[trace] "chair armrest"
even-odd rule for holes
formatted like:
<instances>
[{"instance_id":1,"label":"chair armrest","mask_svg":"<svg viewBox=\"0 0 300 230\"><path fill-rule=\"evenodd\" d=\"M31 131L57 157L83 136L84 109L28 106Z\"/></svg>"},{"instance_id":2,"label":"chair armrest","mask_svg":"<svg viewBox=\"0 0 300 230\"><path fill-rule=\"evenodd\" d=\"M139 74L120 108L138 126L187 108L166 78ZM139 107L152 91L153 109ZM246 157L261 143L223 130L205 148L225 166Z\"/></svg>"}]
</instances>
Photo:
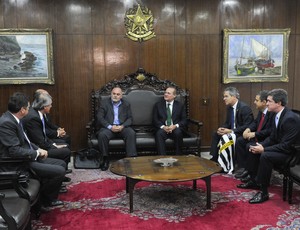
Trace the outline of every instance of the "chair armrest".
<instances>
[{"instance_id":1,"label":"chair armrest","mask_svg":"<svg viewBox=\"0 0 300 230\"><path fill-rule=\"evenodd\" d=\"M8 213L4 207L2 202L5 198L5 194L1 193L0 194L0 214L1 216L8 226L16 226L16 223L13 217Z\"/></svg>"},{"instance_id":2,"label":"chair armrest","mask_svg":"<svg viewBox=\"0 0 300 230\"><path fill-rule=\"evenodd\" d=\"M21 175L21 172L17 171L8 171L6 172L0 172L0 189L6 189L10 188L15 190L19 196L20 197L26 199L30 201L30 197L28 193L24 188L19 180ZM23 180L22 183L24 182Z\"/></svg>"},{"instance_id":3,"label":"chair armrest","mask_svg":"<svg viewBox=\"0 0 300 230\"><path fill-rule=\"evenodd\" d=\"M300 144L297 144L292 147L294 147L293 154L293 155L289 163L289 167L293 167L298 164L300 163Z\"/></svg>"},{"instance_id":4,"label":"chair armrest","mask_svg":"<svg viewBox=\"0 0 300 230\"><path fill-rule=\"evenodd\" d=\"M88 140L90 140L95 132L95 121L94 119L90 121L89 121L86 126L87 133L88 137Z\"/></svg>"},{"instance_id":5,"label":"chair armrest","mask_svg":"<svg viewBox=\"0 0 300 230\"><path fill-rule=\"evenodd\" d=\"M21 163L25 161L26 162L31 161L30 157L28 156L24 156L20 157L0 157L0 164L5 163L5 164L8 163Z\"/></svg>"},{"instance_id":6,"label":"chair armrest","mask_svg":"<svg viewBox=\"0 0 300 230\"><path fill-rule=\"evenodd\" d=\"M189 118L188 121L188 123L196 127L197 131L197 135L200 139L201 135L201 127L203 126L203 122L201 122L197 120Z\"/></svg>"}]
</instances>

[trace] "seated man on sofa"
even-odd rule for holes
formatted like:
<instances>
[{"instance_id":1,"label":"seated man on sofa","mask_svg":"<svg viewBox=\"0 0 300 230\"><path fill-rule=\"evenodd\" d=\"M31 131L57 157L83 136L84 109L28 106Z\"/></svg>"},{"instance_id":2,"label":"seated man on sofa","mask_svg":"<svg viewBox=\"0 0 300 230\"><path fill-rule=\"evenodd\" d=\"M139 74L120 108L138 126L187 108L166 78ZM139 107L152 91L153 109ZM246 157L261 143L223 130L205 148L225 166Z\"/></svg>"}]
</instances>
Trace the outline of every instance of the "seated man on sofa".
<instances>
[{"instance_id":1,"label":"seated man on sofa","mask_svg":"<svg viewBox=\"0 0 300 230\"><path fill-rule=\"evenodd\" d=\"M176 96L176 91L175 87L168 87L165 91L163 100L162 100L155 104L153 111L153 124L156 129L155 137L157 146L158 154L162 155L166 155L166 148L165 143L166 139L170 138L174 140L175 148L175 154L179 156L182 152L183 138L183 129L187 126L186 112L183 104L175 100Z\"/></svg>"},{"instance_id":2,"label":"seated man on sofa","mask_svg":"<svg viewBox=\"0 0 300 230\"><path fill-rule=\"evenodd\" d=\"M137 156L136 145L136 133L130 126L132 123L132 115L130 105L127 101L122 99L122 91L120 87L114 87L111 92L111 97L101 101L101 105L98 111L96 125L99 149L102 156L103 160L100 166L102 171L106 171L109 168L108 151L109 140L115 137L120 137L124 139L126 146L126 153L128 157Z\"/></svg>"}]
</instances>

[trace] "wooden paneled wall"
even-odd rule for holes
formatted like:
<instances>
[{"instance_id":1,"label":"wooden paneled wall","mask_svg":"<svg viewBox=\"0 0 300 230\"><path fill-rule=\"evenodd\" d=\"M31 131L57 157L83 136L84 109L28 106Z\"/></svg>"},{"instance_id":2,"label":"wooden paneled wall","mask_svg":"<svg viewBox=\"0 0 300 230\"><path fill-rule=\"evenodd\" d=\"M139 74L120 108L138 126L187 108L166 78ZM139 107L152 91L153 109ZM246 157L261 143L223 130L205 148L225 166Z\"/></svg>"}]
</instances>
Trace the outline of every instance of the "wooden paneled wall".
<instances>
[{"instance_id":1,"label":"wooden paneled wall","mask_svg":"<svg viewBox=\"0 0 300 230\"><path fill-rule=\"evenodd\" d=\"M300 34L300 1L296 0L164 0L157 1L143 0L6 0L0 0L0 28L52 28L54 33L54 51L55 85L32 84L28 85L0 85L0 114L5 111L9 95L16 91L22 91L31 96L37 88L43 88L49 91L54 99L51 113L54 120L66 129L72 135L72 148L75 150L86 147L86 134L85 125L90 120L89 101L89 95L92 89L98 88L110 80L119 78L125 74L135 72L138 67L143 67L146 71L155 73L163 79L168 79L174 81L183 88L189 89L191 94L191 116L204 122L203 133L203 146L209 146L212 132L223 122L225 107L222 101L222 90L229 85L221 84L222 74L222 32L224 28L242 29L267 28L291 28L291 35L289 41L289 62L288 67L289 83L240 83L230 84L240 89L241 99L250 104L254 111L253 101L256 93L262 89L283 88L289 91L289 107L300 109ZM134 42L125 37L124 17L127 10L137 3L147 6L152 12L155 18L154 22L155 38L143 43ZM208 98L210 103L202 106L202 98Z\"/></svg>"}]
</instances>

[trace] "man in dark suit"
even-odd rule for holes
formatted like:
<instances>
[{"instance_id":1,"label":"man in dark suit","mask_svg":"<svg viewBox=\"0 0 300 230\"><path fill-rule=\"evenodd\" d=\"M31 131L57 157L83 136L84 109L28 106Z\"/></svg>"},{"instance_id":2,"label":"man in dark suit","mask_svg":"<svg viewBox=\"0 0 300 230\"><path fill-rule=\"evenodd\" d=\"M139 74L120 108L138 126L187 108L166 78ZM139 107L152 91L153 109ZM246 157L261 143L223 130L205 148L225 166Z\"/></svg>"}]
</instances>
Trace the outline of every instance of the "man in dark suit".
<instances>
[{"instance_id":1,"label":"man in dark suit","mask_svg":"<svg viewBox=\"0 0 300 230\"><path fill-rule=\"evenodd\" d=\"M166 148L165 143L166 139L170 138L174 140L175 148L175 154L179 156L182 152L183 138L183 131L187 124L186 113L185 109L183 104L175 100L176 96L176 87L168 87L165 91L163 100L155 104L153 111L153 124L156 129L156 133L155 135L158 153L158 154L162 155L166 155Z\"/></svg>"},{"instance_id":2,"label":"man in dark suit","mask_svg":"<svg viewBox=\"0 0 300 230\"><path fill-rule=\"evenodd\" d=\"M267 102L268 111L276 113L273 123L273 130L268 138L261 142L257 142L256 145L250 146L249 150L252 154L249 155L249 172L251 179L244 184L237 185L238 188L249 189L261 189L249 201L249 203L253 204L265 202L269 199L268 188L269 185L273 167L283 165L289 157L293 149L293 144L295 144L299 141L300 135L300 120L299 116L286 107L288 100L288 96L286 91L282 89L273 89L268 93Z\"/></svg>"},{"instance_id":3,"label":"man in dark suit","mask_svg":"<svg viewBox=\"0 0 300 230\"><path fill-rule=\"evenodd\" d=\"M234 87L229 87L224 90L223 95L223 99L227 107L227 112L226 119L225 123L214 132L212 138L211 148L210 155L212 155L212 160L218 162L218 144L221 138L224 134L228 134L233 133L235 134L237 138L242 135L243 132L253 120L253 114L251 108L245 103L239 100L239 94L238 90Z\"/></svg>"},{"instance_id":4,"label":"man in dark suit","mask_svg":"<svg viewBox=\"0 0 300 230\"><path fill-rule=\"evenodd\" d=\"M71 152L67 145L68 144L59 144L54 142L46 136L45 124L45 120L44 115L49 113L52 106L52 100L50 95L46 94L41 94L38 101L31 106L33 107L29 109L28 116L24 117L22 121L25 129L30 140L38 146L48 151L49 157L64 160L67 166L70 161ZM65 181L71 181L66 176Z\"/></svg>"},{"instance_id":5,"label":"man in dark suit","mask_svg":"<svg viewBox=\"0 0 300 230\"><path fill-rule=\"evenodd\" d=\"M103 171L107 170L109 166L108 151L109 140L115 137L121 137L124 139L126 146L126 153L128 157L137 156L136 147L136 134L134 130L130 127L132 123L132 117L130 105L127 101L122 99L122 91L120 87L114 87L111 92L111 97L101 101L100 107L98 111L96 124L97 130L96 134L98 138L98 142L100 153L103 158L103 160L100 166L101 170Z\"/></svg>"},{"instance_id":6,"label":"man in dark suit","mask_svg":"<svg viewBox=\"0 0 300 230\"><path fill-rule=\"evenodd\" d=\"M247 160L249 153L249 146L254 145L257 141L261 142L271 134L274 114L273 112L268 112L267 105L266 106L267 101L268 91L264 90L258 93L255 98L254 103L258 110L258 114L255 120L248 126L243 133L243 136L238 137L236 141L235 148L237 159L237 163L239 167L246 170L240 172L240 173L235 175L236 178L240 178L244 180L250 179L249 178L247 167Z\"/></svg>"},{"instance_id":7,"label":"man in dark suit","mask_svg":"<svg viewBox=\"0 0 300 230\"><path fill-rule=\"evenodd\" d=\"M65 129L55 124L51 121L51 116L50 118L49 114L43 114L45 122L46 129L46 133L47 137L51 139L52 141L56 143L60 143L64 144L64 143L68 144L69 147L71 143L71 139L70 136L66 133ZM36 103L40 103L39 102L41 98L41 95L45 94L50 96L52 98L50 94L46 90L42 89L37 89L34 94L34 100L32 104L32 107L35 107Z\"/></svg>"},{"instance_id":8,"label":"man in dark suit","mask_svg":"<svg viewBox=\"0 0 300 230\"><path fill-rule=\"evenodd\" d=\"M31 168L40 179L41 181L41 201L44 206L54 206L61 205L64 203L57 199L65 173L65 162L61 160L57 159L48 158L48 152L45 150L40 148L33 143L31 143L23 129L20 120L28 114L29 106L29 99L22 93L15 93L10 98L8 104L8 111L3 114L0 119L0 153L1 157L12 157L10 158L26 157L30 157L30 162L25 162L21 164L10 165L5 168L2 167L1 170L6 171L10 170L21 171L29 173Z\"/></svg>"}]
</instances>

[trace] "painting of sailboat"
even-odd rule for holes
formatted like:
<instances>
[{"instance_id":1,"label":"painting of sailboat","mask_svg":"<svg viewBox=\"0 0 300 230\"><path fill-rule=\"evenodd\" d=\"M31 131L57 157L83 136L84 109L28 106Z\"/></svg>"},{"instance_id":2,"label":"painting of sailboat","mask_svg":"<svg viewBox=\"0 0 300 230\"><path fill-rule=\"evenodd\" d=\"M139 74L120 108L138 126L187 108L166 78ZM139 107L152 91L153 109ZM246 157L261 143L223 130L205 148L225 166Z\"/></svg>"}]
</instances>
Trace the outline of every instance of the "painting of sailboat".
<instances>
[{"instance_id":1,"label":"painting of sailboat","mask_svg":"<svg viewBox=\"0 0 300 230\"><path fill-rule=\"evenodd\" d=\"M287 72L288 50L288 38L290 33L290 29L284 29L280 30L272 29L265 29L257 30L247 29L243 30L235 29L224 29L224 34L223 47L224 51L223 68L223 83L238 82L257 82L268 81L272 82L279 81L288 81Z\"/></svg>"},{"instance_id":2,"label":"painting of sailboat","mask_svg":"<svg viewBox=\"0 0 300 230\"><path fill-rule=\"evenodd\" d=\"M244 51L244 38L243 41L241 51L241 56L236 61L236 63L234 67L236 71L238 76L245 76L250 74L254 72L256 67L256 64L253 57L247 56L245 56Z\"/></svg>"},{"instance_id":3,"label":"painting of sailboat","mask_svg":"<svg viewBox=\"0 0 300 230\"><path fill-rule=\"evenodd\" d=\"M271 57L271 50L265 45L259 42L254 39L251 39L251 41L252 47L256 57L255 62L256 65L258 69L262 71L262 74L264 74L266 68L272 68L275 66L274 63L275 62Z\"/></svg>"}]
</instances>

